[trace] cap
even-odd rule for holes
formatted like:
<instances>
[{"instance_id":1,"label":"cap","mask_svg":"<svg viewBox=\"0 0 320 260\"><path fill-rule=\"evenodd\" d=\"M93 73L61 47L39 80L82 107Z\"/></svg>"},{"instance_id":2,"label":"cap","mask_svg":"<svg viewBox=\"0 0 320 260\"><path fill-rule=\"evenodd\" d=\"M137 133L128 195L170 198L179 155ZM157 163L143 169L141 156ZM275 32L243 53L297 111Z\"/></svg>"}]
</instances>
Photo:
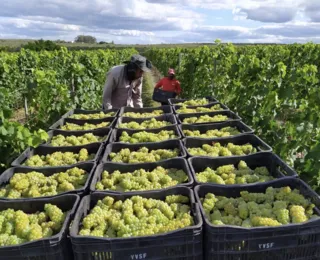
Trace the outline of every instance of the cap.
<instances>
[{"instance_id":1,"label":"cap","mask_svg":"<svg viewBox=\"0 0 320 260\"><path fill-rule=\"evenodd\" d=\"M138 54L131 56L131 62L135 63L140 69L146 72L150 72L152 67L152 65L150 61L145 58L145 57Z\"/></svg>"},{"instance_id":2,"label":"cap","mask_svg":"<svg viewBox=\"0 0 320 260\"><path fill-rule=\"evenodd\" d=\"M168 72L168 74L172 74L175 75L175 70L173 69L169 69Z\"/></svg>"}]
</instances>

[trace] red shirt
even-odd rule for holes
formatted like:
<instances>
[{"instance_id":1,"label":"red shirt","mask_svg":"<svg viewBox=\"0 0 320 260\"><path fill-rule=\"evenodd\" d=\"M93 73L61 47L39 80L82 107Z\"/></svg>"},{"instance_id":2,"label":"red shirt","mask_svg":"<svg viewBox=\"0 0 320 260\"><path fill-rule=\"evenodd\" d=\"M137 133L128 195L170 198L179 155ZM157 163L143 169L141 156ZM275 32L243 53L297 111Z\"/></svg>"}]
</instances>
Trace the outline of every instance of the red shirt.
<instances>
[{"instance_id":1,"label":"red shirt","mask_svg":"<svg viewBox=\"0 0 320 260\"><path fill-rule=\"evenodd\" d=\"M175 92L179 95L181 92L180 82L178 80L174 79L172 79L172 80L167 77L164 78L163 78L156 84L155 88L158 88L163 87L161 88L165 91L171 92Z\"/></svg>"}]
</instances>

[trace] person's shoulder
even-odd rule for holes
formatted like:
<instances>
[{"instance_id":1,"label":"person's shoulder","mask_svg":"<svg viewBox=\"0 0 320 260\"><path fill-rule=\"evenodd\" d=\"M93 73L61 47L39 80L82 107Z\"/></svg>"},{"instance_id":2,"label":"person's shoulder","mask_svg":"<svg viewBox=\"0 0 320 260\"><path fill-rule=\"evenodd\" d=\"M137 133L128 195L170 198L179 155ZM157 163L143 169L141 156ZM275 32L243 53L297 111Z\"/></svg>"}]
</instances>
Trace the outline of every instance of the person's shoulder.
<instances>
[{"instance_id":1,"label":"person's shoulder","mask_svg":"<svg viewBox=\"0 0 320 260\"><path fill-rule=\"evenodd\" d=\"M123 70L125 66L126 65L116 65L118 66L114 66L110 69L108 73L114 75L120 74Z\"/></svg>"}]
</instances>

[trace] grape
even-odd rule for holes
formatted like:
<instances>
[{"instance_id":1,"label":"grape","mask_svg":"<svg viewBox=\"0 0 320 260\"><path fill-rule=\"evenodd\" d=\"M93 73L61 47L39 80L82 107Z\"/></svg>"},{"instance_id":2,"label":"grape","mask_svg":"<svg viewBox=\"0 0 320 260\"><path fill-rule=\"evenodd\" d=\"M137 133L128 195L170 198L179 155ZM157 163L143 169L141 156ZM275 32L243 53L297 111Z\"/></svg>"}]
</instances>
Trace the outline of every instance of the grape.
<instances>
[{"instance_id":1,"label":"grape","mask_svg":"<svg viewBox=\"0 0 320 260\"><path fill-rule=\"evenodd\" d=\"M181 195L167 196L164 201L160 200L144 198L140 196L135 196L122 200L117 201L105 209L100 206L104 205L100 199L89 213L83 220L80 228L79 235L84 236L93 236L110 238L121 237L127 237L146 236L165 233L178 229L194 225L194 221L190 211L189 199ZM98 216L103 216L102 221ZM110 197L105 197L103 200L107 198L113 199ZM167 204L168 200L171 204ZM118 207L122 204L122 208ZM105 225L101 225L101 223L105 223Z\"/></svg>"},{"instance_id":2,"label":"grape","mask_svg":"<svg viewBox=\"0 0 320 260\"><path fill-rule=\"evenodd\" d=\"M214 170L208 167L203 171L196 174L197 181L205 183L208 182L220 184L224 185L227 184L246 184L260 182L264 182L269 181L274 179L274 177L270 175L268 169L265 167L258 167L253 170L248 167L244 161L240 161L238 165L238 170L233 164L225 165L221 166ZM269 176L266 176L265 173L269 173ZM263 175L258 174L263 171Z\"/></svg>"},{"instance_id":3,"label":"grape","mask_svg":"<svg viewBox=\"0 0 320 260\"><path fill-rule=\"evenodd\" d=\"M125 192L131 191L144 190L149 190L160 189L169 187L174 186L186 182L188 178L185 172L182 170L171 168L173 169L166 169L162 167L158 166L153 171L147 171L143 169L139 169L132 172L128 172L120 173L120 171L116 171L112 173L108 173L107 171L103 171L101 180L96 185L96 190L109 190Z\"/></svg>"},{"instance_id":4,"label":"grape","mask_svg":"<svg viewBox=\"0 0 320 260\"><path fill-rule=\"evenodd\" d=\"M98 113L82 114L74 114L69 117L69 118L83 120L98 119L102 119L107 117L111 117L115 116L115 112L103 113L105 112L102 112Z\"/></svg>"},{"instance_id":5,"label":"grape","mask_svg":"<svg viewBox=\"0 0 320 260\"><path fill-rule=\"evenodd\" d=\"M45 193L49 192L53 195L72 190L78 189L84 186L88 178L88 174L85 170L75 167L63 172L59 172L47 177L43 174L39 172L33 171L26 173L15 173L9 181L9 184L2 189L5 191L1 197L13 198L12 194L14 192L19 195L13 197L17 199L20 198L31 198L45 196Z\"/></svg>"},{"instance_id":6,"label":"grape","mask_svg":"<svg viewBox=\"0 0 320 260\"><path fill-rule=\"evenodd\" d=\"M176 104L176 105L191 106L205 105L209 103L209 100L205 98L201 98L203 99L193 99L181 102Z\"/></svg>"},{"instance_id":7,"label":"grape","mask_svg":"<svg viewBox=\"0 0 320 260\"><path fill-rule=\"evenodd\" d=\"M220 129L217 129L207 130L206 132L202 133L198 130L193 131L191 130L183 130L183 132L185 135L186 136L196 137L205 138L214 138L231 136L236 135L240 133L235 127L225 127L219 130Z\"/></svg>"},{"instance_id":8,"label":"grape","mask_svg":"<svg viewBox=\"0 0 320 260\"><path fill-rule=\"evenodd\" d=\"M163 127L167 126L172 125L170 122L164 121L159 121L154 118L151 119L146 121L144 121L141 123L140 123L133 121L126 123L121 123L119 126L119 128L136 129L154 129Z\"/></svg>"},{"instance_id":9,"label":"grape","mask_svg":"<svg viewBox=\"0 0 320 260\"><path fill-rule=\"evenodd\" d=\"M0 220L2 228L0 230L0 246L5 246L18 245L30 241L32 241L57 234L60 230L62 225L65 220L66 213L64 213L55 205L49 204L45 204L43 212L37 212L32 214L28 214L20 210L7 209L7 210L0 211ZM47 227L51 225L51 228Z\"/></svg>"},{"instance_id":10,"label":"grape","mask_svg":"<svg viewBox=\"0 0 320 260\"><path fill-rule=\"evenodd\" d=\"M137 143L154 142L158 142L167 140L171 139L175 139L178 138L178 137L173 130L162 130L157 133L153 133L144 131L137 132L130 135L125 131L124 130L119 138L120 142L131 143Z\"/></svg>"},{"instance_id":11,"label":"grape","mask_svg":"<svg viewBox=\"0 0 320 260\"><path fill-rule=\"evenodd\" d=\"M181 114L186 113L184 114L197 113L211 112L223 110L223 108L219 105L221 104L217 104L210 107L201 107L191 108L187 108L187 105L184 104L183 106L178 109L177 108L177 113Z\"/></svg>"},{"instance_id":12,"label":"grape","mask_svg":"<svg viewBox=\"0 0 320 260\"><path fill-rule=\"evenodd\" d=\"M204 198L200 198L205 214L213 225L231 225L240 226L248 228L255 227L271 227L289 224L302 223L314 218L319 218L314 211L314 205L300 193L297 189L291 190L290 187L286 187L278 188L268 187L265 192L255 193L251 193L245 190L240 192L240 197L234 198L230 198L222 196L216 196L211 193L207 193ZM295 201L296 196L291 197L292 193L299 196L299 202ZM286 197L282 195L285 190L287 195ZM283 200L278 200L279 196Z\"/></svg>"},{"instance_id":13,"label":"grape","mask_svg":"<svg viewBox=\"0 0 320 260\"><path fill-rule=\"evenodd\" d=\"M164 114L163 110L155 110L152 112L147 112L143 113L135 112L127 112L122 115L123 117L140 118L156 117Z\"/></svg>"},{"instance_id":14,"label":"grape","mask_svg":"<svg viewBox=\"0 0 320 260\"><path fill-rule=\"evenodd\" d=\"M202 147L200 147L188 148L188 152L193 156L205 156L214 157L225 156L246 155L258 152L257 151L257 149L250 144L249 143L244 145L235 145L229 142L226 146L222 146L219 142L216 142L211 145L207 144L202 145Z\"/></svg>"},{"instance_id":15,"label":"grape","mask_svg":"<svg viewBox=\"0 0 320 260\"><path fill-rule=\"evenodd\" d=\"M90 130L107 127L108 126L110 125L110 122L101 122L103 123L95 124L85 123L84 125L80 125L73 123L66 123L66 124L61 126L60 129L68 131L77 131L86 130Z\"/></svg>"},{"instance_id":16,"label":"grape","mask_svg":"<svg viewBox=\"0 0 320 260\"><path fill-rule=\"evenodd\" d=\"M143 147L136 151L131 151L128 148L122 149L117 153L111 153L110 155L111 161L115 162L128 163L134 163L155 162L172 158L179 156L179 149L162 149L150 150L145 147Z\"/></svg>"},{"instance_id":17,"label":"grape","mask_svg":"<svg viewBox=\"0 0 320 260\"><path fill-rule=\"evenodd\" d=\"M57 147L60 146L77 146L84 145L97 142L102 142L105 138L105 136L103 137L96 136L91 133L87 133L82 136L75 136L73 135L69 136L57 135L52 137L50 145Z\"/></svg>"},{"instance_id":18,"label":"grape","mask_svg":"<svg viewBox=\"0 0 320 260\"><path fill-rule=\"evenodd\" d=\"M34 155L27 159L25 163L22 165L25 165L31 167L40 167L57 166L70 165L90 160L94 158L94 154L90 155L88 153L87 149L84 148L79 151L79 154L74 153L70 152L53 152L55 153L39 156L41 155Z\"/></svg>"},{"instance_id":19,"label":"grape","mask_svg":"<svg viewBox=\"0 0 320 260\"><path fill-rule=\"evenodd\" d=\"M217 115L212 116L206 115L204 115L196 117L191 117L183 119L183 124L198 124L202 123L217 122L226 121L230 119L228 117L224 115L219 114Z\"/></svg>"}]
</instances>

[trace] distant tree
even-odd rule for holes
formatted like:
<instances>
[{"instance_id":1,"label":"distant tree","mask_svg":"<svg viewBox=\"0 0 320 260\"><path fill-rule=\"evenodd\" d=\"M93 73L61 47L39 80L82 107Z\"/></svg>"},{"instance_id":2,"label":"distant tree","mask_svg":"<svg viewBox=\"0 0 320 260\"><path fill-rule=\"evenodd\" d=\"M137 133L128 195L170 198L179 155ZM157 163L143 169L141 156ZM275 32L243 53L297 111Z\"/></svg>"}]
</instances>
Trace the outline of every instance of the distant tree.
<instances>
[{"instance_id":1,"label":"distant tree","mask_svg":"<svg viewBox=\"0 0 320 260\"><path fill-rule=\"evenodd\" d=\"M34 51L38 51L45 50L50 51L59 50L61 47L54 42L53 41L40 39L34 42L29 42L26 44L22 46L22 48L27 49L33 50Z\"/></svg>"},{"instance_id":2,"label":"distant tree","mask_svg":"<svg viewBox=\"0 0 320 260\"><path fill-rule=\"evenodd\" d=\"M104 41L100 41L99 44L106 44L108 43Z\"/></svg>"},{"instance_id":3,"label":"distant tree","mask_svg":"<svg viewBox=\"0 0 320 260\"><path fill-rule=\"evenodd\" d=\"M97 43L97 39L95 37L88 35L80 35L75 38L75 42L80 43L86 43L93 44Z\"/></svg>"}]
</instances>

